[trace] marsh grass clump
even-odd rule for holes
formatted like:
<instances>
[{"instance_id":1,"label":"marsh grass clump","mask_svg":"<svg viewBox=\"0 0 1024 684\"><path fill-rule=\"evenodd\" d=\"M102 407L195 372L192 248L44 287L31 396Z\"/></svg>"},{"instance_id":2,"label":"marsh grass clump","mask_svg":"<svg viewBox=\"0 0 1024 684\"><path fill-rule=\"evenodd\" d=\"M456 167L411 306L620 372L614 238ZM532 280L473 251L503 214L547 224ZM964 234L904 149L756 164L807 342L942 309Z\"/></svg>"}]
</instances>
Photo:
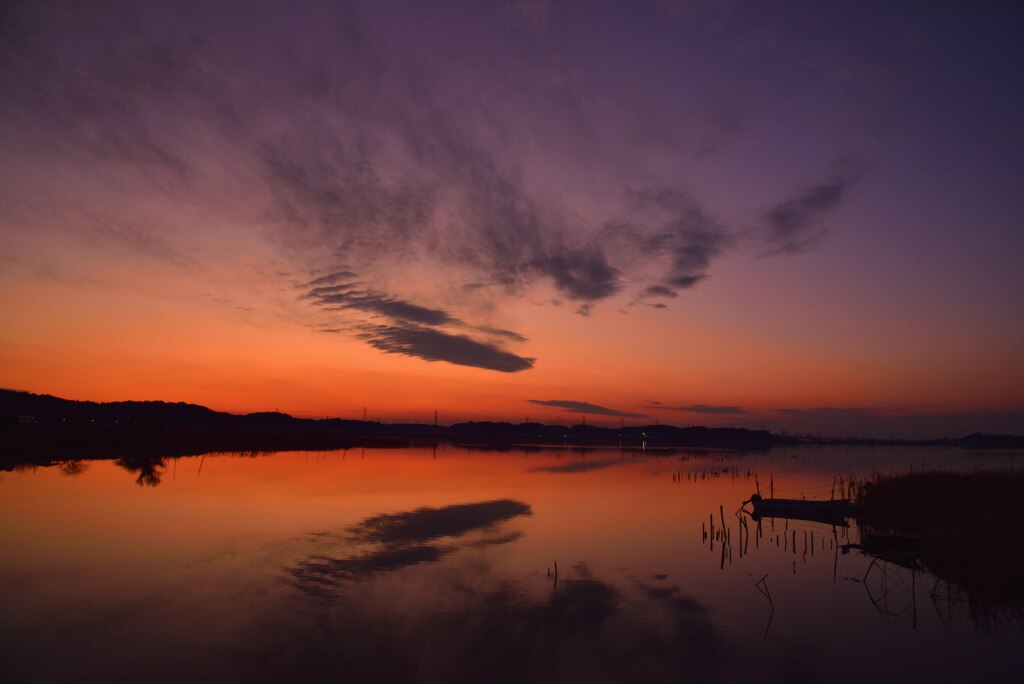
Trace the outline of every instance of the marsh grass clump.
<instances>
[{"instance_id":1,"label":"marsh grass clump","mask_svg":"<svg viewBox=\"0 0 1024 684\"><path fill-rule=\"evenodd\" d=\"M966 597L972 617L981 617L985 613L1006 616L1008 611L1018 620L1024 619L1024 528L1021 524L1020 512L1024 497L1024 475L1004 472L925 472L888 476L878 476L860 486L858 496L862 508L857 520L863 530L885 534L917 534L921 536L921 558L926 568L939 579L954 584Z\"/></svg>"}]
</instances>

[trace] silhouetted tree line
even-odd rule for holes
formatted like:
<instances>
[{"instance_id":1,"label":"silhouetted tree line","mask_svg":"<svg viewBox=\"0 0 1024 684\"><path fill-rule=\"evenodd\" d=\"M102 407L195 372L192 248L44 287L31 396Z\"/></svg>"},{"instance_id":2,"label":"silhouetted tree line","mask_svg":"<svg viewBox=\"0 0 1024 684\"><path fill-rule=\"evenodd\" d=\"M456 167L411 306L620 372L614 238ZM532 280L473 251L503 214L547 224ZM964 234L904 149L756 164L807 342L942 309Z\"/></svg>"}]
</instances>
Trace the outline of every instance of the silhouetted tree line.
<instances>
[{"instance_id":1,"label":"silhouetted tree line","mask_svg":"<svg viewBox=\"0 0 1024 684\"><path fill-rule=\"evenodd\" d=\"M219 451L325 450L361 446L393 446L415 441L443 439L462 444L619 445L634 447L684 447L765 450L775 445L809 441L775 435L765 430L695 427L680 428L669 425L626 426L613 428L582 424L572 426L481 421L442 425L351 420L296 418L280 412L263 412L240 415L215 411L199 405L158 401L101 403L69 400L11 390L0 390L0 462L7 465L23 460L102 457L191 455ZM958 441L968 447L1024 447L1023 438L971 435ZM849 440L843 443L879 443L868 440Z\"/></svg>"}]
</instances>

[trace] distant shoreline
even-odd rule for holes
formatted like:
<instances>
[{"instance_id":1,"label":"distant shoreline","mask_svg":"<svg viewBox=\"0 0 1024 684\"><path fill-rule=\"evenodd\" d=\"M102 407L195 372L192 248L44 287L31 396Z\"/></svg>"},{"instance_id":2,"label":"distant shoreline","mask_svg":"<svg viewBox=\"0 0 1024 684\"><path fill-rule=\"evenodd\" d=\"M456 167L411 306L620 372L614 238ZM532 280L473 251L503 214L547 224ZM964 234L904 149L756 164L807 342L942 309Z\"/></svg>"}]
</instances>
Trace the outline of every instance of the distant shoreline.
<instances>
[{"instance_id":1,"label":"distant shoreline","mask_svg":"<svg viewBox=\"0 0 1024 684\"><path fill-rule=\"evenodd\" d=\"M217 452L264 452L298 450L329 450L359 447L392 447L441 441L463 445L493 446L497 445L650 448L703 448L762 451L775 447L821 444L859 446L934 446L1009 449L1024 448L1023 437L973 434L958 439L914 440L785 436L741 428L676 427L664 424L610 428L579 424L573 426L482 421L442 425L332 419L303 419L281 413L229 414L193 404L131 401L103 403L76 401L18 391L0 390L0 454L4 460L136 456L170 457Z\"/></svg>"}]
</instances>

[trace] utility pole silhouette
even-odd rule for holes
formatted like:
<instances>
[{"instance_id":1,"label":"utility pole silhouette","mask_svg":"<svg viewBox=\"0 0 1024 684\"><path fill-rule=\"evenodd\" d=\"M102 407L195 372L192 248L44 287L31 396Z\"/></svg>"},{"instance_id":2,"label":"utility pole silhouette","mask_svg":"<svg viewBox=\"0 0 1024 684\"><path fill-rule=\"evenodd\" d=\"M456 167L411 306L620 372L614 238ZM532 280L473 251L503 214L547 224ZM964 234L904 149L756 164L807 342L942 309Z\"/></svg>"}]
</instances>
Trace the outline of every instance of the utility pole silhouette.
<instances>
[{"instance_id":1,"label":"utility pole silhouette","mask_svg":"<svg viewBox=\"0 0 1024 684\"><path fill-rule=\"evenodd\" d=\"M367 407L364 406L363 415L363 420L366 421L367 417Z\"/></svg>"},{"instance_id":2,"label":"utility pole silhouette","mask_svg":"<svg viewBox=\"0 0 1024 684\"><path fill-rule=\"evenodd\" d=\"M434 427L436 428L438 425L438 412L436 409L434 412Z\"/></svg>"}]
</instances>

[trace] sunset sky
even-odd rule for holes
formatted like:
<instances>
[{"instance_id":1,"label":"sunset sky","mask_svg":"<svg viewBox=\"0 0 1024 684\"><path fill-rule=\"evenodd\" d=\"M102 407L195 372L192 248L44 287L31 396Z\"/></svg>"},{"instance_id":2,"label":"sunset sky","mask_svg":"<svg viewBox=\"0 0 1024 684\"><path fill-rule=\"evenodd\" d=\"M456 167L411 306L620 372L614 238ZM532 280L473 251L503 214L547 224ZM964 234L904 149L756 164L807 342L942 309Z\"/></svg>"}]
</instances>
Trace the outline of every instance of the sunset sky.
<instances>
[{"instance_id":1,"label":"sunset sky","mask_svg":"<svg viewBox=\"0 0 1024 684\"><path fill-rule=\"evenodd\" d=\"M729 425L835 434L954 436L975 431L1024 433L1024 16L1012 3L662 2L32 2L4 2L0 23L0 386L76 399L188 401L235 413L276 409L297 415L416 421L482 419Z\"/></svg>"}]
</instances>

